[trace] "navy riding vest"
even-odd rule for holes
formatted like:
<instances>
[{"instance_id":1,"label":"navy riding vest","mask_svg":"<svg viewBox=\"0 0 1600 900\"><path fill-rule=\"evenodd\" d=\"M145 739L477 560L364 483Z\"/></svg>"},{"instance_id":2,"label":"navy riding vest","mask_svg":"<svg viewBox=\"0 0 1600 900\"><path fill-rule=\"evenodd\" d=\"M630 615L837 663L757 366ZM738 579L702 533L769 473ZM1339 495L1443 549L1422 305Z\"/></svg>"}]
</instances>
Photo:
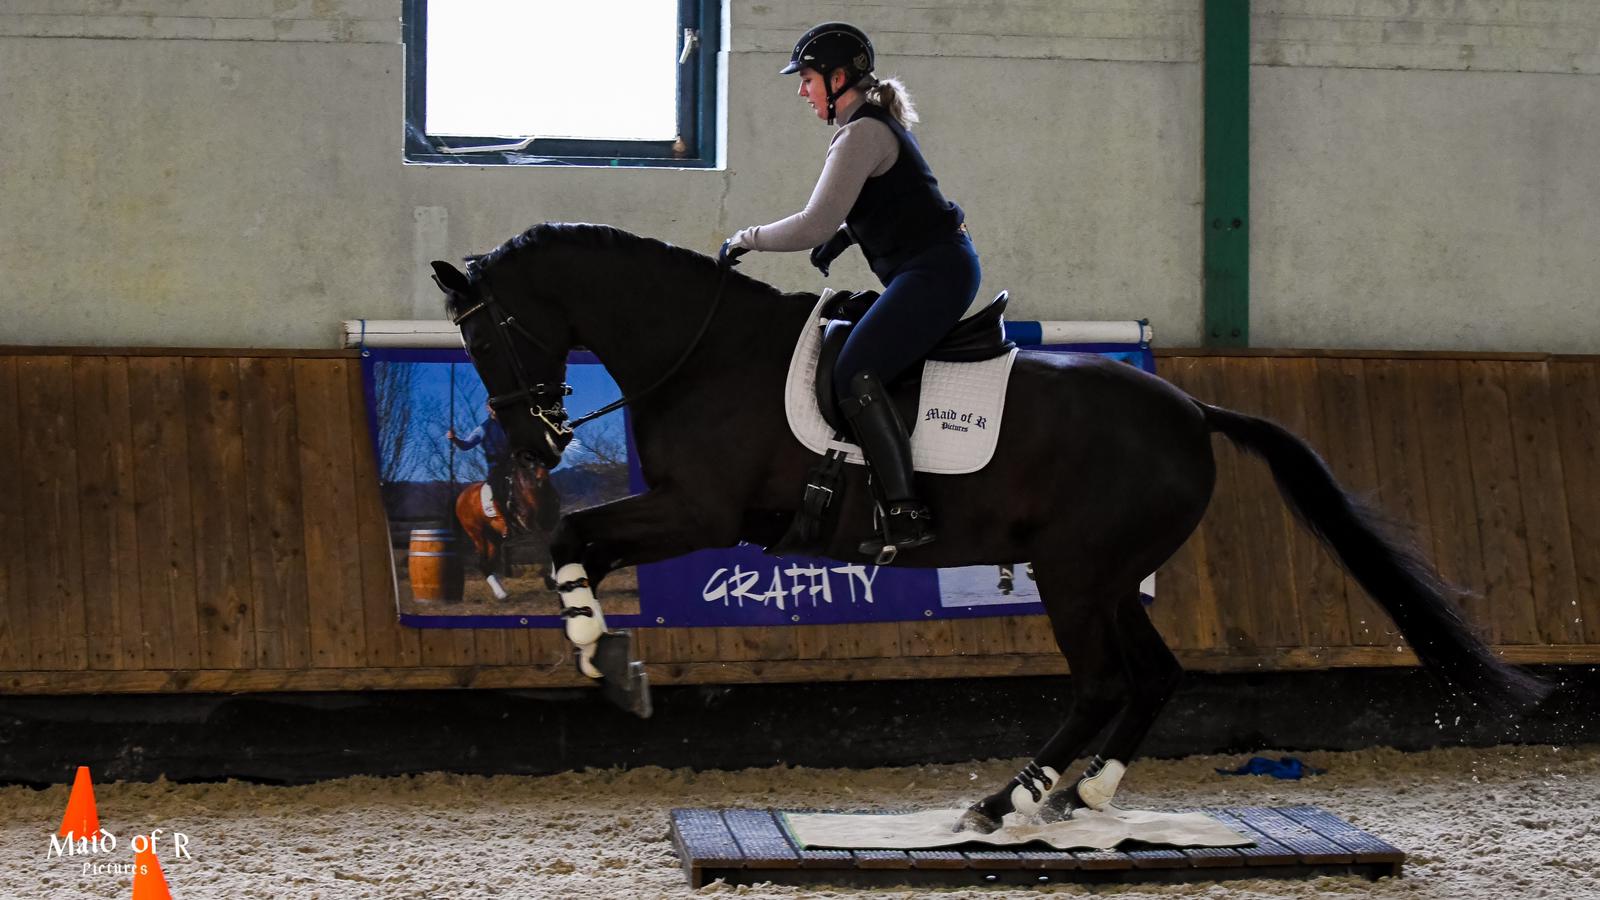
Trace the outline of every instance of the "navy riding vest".
<instances>
[{"instance_id":1,"label":"navy riding vest","mask_svg":"<svg viewBox=\"0 0 1600 900\"><path fill-rule=\"evenodd\" d=\"M482 424L484 433L482 438L481 447L487 461L492 467L509 461L511 453L509 439L504 429L496 419L486 418Z\"/></svg>"},{"instance_id":2,"label":"navy riding vest","mask_svg":"<svg viewBox=\"0 0 1600 900\"><path fill-rule=\"evenodd\" d=\"M873 272L885 283L900 266L936 242L953 236L964 221L964 213L960 207L943 196L915 138L885 108L864 101L849 121L865 117L876 119L889 127L900 145L897 160L886 173L867 179L846 218L846 225L868 261Z\"/></svg>"}]
</instances>

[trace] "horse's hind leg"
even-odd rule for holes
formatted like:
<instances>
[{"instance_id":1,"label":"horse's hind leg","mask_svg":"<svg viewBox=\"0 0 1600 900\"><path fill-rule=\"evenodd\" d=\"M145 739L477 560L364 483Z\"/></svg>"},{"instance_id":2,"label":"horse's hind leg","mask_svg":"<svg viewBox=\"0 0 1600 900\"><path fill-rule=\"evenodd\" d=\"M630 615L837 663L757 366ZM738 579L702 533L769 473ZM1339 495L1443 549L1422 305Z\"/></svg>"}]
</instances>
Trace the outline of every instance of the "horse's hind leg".
<instances>
[{"instance_id":1,"label":"horse's hind leg","mask_svg":"<svg viewBox=\"0 0 1600 900\"><path fill-rule=\"evenodd\" d=\"M1116 610L1116 629L1125 679L1130 689L1129 701L1115 718L1104 741L1083 775L1068 788L1051 792L1040 811L1041 818L1054 821L1069 816L1074 809L1086 806L1101 808L1111 801L1122 775L1180 681L1183 670L1144 610L1139 592L1135 590L1118 598Z\"/></svg>"},{"instance_id":2,"label":"horse's hind leg","mask_svg":"<svg viewBox=\"0 0 1600 900\"><path fill-rule=\"evenodd\" d=\"M1058 645L1067 659L1071 673L1072 703L1066 720L1026 768L1001 789L968 809L955 828L989 833L999 828L1005 814L1015 811L1037 812L1050 789L1059 787L1064 770L1129 702L1130 690L1120 655L1124 652L1117 634L1117 605L1106 592L1083 589L1052 566L1040 566L1039 589Z\"/></svg>"}]
</instances>

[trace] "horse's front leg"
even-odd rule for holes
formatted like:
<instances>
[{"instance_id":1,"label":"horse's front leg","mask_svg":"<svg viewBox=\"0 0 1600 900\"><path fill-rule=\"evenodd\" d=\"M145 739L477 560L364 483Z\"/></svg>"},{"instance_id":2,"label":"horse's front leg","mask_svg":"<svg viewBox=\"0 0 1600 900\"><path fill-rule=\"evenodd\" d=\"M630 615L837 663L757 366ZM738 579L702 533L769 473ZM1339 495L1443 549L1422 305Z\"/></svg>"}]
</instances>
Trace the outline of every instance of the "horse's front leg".
<instances>
[{"instance_id":1,"label":"horse's front leg","mask_svg":"<svg viewBox=\"0 0 1600 900\"><path fill-rule=\"evenodd\" d=\"M644 718L650 713L648 682L640 662L633 658L628 632L611 632L593 591L606 574L619 568L661 560L713 545L719 531L694 520L682 498L667 491L653 491L562 516L551 539L552 572L563 608L566 634L575 647L578 669L587 677L600 680L608 698Z\"/></svg>"}]
</instances>

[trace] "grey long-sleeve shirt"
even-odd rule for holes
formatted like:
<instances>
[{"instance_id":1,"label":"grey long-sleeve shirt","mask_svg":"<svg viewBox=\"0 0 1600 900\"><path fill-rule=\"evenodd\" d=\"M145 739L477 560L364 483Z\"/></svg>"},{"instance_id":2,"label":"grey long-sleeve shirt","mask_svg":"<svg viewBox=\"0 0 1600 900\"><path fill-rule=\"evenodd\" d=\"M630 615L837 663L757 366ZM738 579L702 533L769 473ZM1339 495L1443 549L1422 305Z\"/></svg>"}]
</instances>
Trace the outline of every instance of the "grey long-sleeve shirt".
<instances>
[{"instance_id":1,"label":"grey long-sleeve shirt","mask_svg":"<svg viewBox=\"0 0 1600 900\"><path fill-rule=\"evenodd\" d=\"M864 118L850 123L849 118L865 100L858 100L847 107L836 110L836 121L849 123L838 128L831 142L822 172L809 200L801 211L772 223L744 229L735 238L735 244L762 251L791 251L808 250L831 238L843 224L868 178L883 175L896 163L900 144L889 127L876 119Z\"/></svg>"}]
</instances>

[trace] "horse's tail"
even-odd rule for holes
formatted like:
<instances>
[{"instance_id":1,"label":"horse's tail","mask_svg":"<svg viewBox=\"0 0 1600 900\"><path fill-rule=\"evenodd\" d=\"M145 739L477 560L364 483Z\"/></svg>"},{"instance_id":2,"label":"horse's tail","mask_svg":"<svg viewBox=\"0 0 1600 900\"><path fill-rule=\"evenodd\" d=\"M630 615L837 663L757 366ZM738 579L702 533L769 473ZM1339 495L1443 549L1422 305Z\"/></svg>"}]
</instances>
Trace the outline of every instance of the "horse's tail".
<instances>
[{"instance_id":1,"label":"horse's tail","mask_svg":"<svg viewBox=\"0 0 1600 900\"><path fill-rule=\"evenodd\" d=\"M1493 706L1521 710L1539 703L1553 688L1539 679L1502 661L1473 631L1456 602L1457 591L1447 585L1416 548L1397 536L1382 514L1342 488L1323 460L1306 442L1273 422L1197 402L1209 427L1266 462L1281 493L1295 513L1391 617L1424 666L1474 698Z\"/></svg>"}]
</instances>

